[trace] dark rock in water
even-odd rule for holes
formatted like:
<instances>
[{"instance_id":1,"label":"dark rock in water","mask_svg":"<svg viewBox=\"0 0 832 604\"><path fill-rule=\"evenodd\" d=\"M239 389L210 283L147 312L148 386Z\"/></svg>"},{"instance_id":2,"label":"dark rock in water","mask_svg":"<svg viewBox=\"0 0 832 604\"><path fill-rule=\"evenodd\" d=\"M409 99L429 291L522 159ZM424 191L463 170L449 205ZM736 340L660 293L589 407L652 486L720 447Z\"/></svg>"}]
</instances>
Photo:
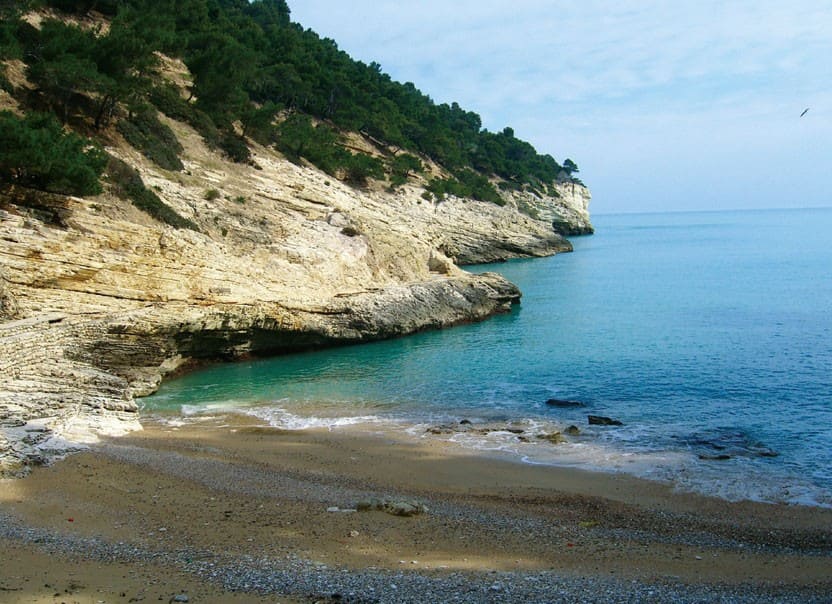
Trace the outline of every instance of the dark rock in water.
<instances>
[{"instance_id":1,"label":"dark rock in water","mask_svg":"<svg viewBox=\"0 0 832 604\"><path fill-rule=\"evenodd\" d=\"M778 457L779 453L771 449L767 448L762 449L754 450L757 456L770 458Z\"/></svg>"},{"instance_id":2,"label":"dark rock in water","mask_svg":"<svg viewBox=\"0 0 832 604\"><path fill-rule=\"evenodd\" d=\"M624 424L620 421L608 417L602 416L588 415L588 421L589 425L614 426L621 426Z\"/></svg>"},{"instance_id":3,"label":"dark rock in water","mask_svg":"<svg viewBox=\"0 0 832 604\"><path fill-rule=\"evenodd\" d=\"M547 406L559 408L572 408L583 407L587 406L583 402L572 400L550 398L545 403Z\"/></svg>"},{"instance_id":4,"label":"dark rock in water","mask_svg":"<svg viewBox=\"0 0 832 604\"><path fill-rule=\"evenodd\" d=\"M717 428L696 433L681 438L682 442L697 452L700 459L717 460L739 457L762 457L771 458L779 456L777 452L755 439L744 430L735 428Z\"/></svg>"},{"instance_id":5,"label":"dark rock in water","mask_svg":"<svg viewBox=\"0 0 832 604\"><path fill-rule=\"evenodd\" d=\"M464 419L459 422L460 425L471 425L472 423L471 421L467 419Z\"/></svg>"},{"instance_id":6,"label":"dark rock in water","mask_svg":"<svg viewBox=\"0 0 832 604\"><path fill-rule=\"evenodd\" d=\"M581 433L580 429L576 426L575 425L571 425L566 428L566 433L571 436L576 436L581 434Z\"/></svg>"}]
</instances>

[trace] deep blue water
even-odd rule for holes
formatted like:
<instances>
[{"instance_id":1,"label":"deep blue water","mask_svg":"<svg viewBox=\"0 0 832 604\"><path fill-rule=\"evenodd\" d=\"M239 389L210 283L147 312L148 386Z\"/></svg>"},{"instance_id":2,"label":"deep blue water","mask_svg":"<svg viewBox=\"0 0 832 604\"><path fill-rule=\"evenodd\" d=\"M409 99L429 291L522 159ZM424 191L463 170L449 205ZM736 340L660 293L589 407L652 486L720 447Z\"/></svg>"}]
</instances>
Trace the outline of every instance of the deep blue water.
<instances>
[{"instance_id":1,"label":"deep blue water","mask_svg":"<svg viewBox=\"0 0 832 604\"><path fill-rule=\"evenodd\" d=\"M187 417L233 407L283 426L336 425L364 419L422 435L425 424L467 418L476 422L521 421L532 430L551 430L575 423L585 434L566 445L518 443L512 434L457 438L463 445L506 450L529 462L562 464L635 473L722 496L832 505L832 237L832 209L609 215L594 217L597 234L573 240L575 253L471 269L499 271L522 288L524 302L511 313L482 323L386 342L211 368L167 383L144 403L150 412L175 410ZM622 428L587 427L587 413L610 416L625 422ZM562 410L545 406L548 397L585 401L587 408Z\"/></svg>"}]
</instances>

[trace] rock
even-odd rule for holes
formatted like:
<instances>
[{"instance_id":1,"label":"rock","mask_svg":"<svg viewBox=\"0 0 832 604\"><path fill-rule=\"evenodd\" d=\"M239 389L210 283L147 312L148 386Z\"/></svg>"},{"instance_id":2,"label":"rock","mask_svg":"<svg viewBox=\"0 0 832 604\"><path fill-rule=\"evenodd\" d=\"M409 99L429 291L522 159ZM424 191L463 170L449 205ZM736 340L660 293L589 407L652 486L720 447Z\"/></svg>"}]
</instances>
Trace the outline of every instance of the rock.
<instances>
[{"instance_id":1,"label":"rock","mask_svg":"<svg viewBox=\"0 0 832 604\"><path fill-rule=\"evenodd\" d=\"M561 432L556 432L548 434L540 434L536 437L541 440L545 440L553 444L560 444L566 442L566 439Z\"/></svg>"},{"instance_id":2,"label":"rock","mask_svg":"<svg viewBox=\"0 0 832 604\"><path fill-rule=\"evenodd\" d=\"M169 601L169 603L188 603L189 601L189 597L185 594L180 594L173 596Z\"/></svg>"},{"instance_id":3,"label":"rock","mask_svg":"<svg viewBox=\"0 0 832 604\"><path fill-rule=\"evenodd\" d=\"M721 461L729 460L733 457L728 454L699 454L698 457L700 460Z\"/></svg>"},{"instance_id":4,"label":"rock","mask_svg":"<svg viewBox=\"0 0 832 604\"><path fill-rule=\"evenodd\" d=\"M394 195L371 189L358 190L326 177L313 168L297 166L265 148L255 150L251 165L232 164L199 143L188 143L183 153L190 175L174 179L131 149L114 143L107 152L127 164L176 212L193 220L198 230L175 229L137 210L131 203L108 192L90 200L18 189L0 191L0 416L6 420L49 418L50 436L28 438L4 425L0 427L0 462L7 473L30 467L27 459L52 458L101 436L141 429L135 397L152 393L167 374L206 360L227 360L384 339L481 320L511 309L522 296L518 288L496 273L468 274L456 266L508 258L544 256L571 250L571 244L551 229L556 216L577 227L588 224L589 191L573 183L554 183L546 196L524 192L506 193L505 205L451 197L440 204L424 203L422 187L406 183ZM164 118L182 142L200 140L189 126ZM220 186L253 203L240 204L224 196L208 201L204 193Z\"/></svg>"},{"instance_id":5,"label":"rock","mask_svg":"<svg viewBox=\"0 0 832 604\"><path fill-rule=\"evenodd\" d=\"M437 435L441 435L452 434L458 431L455 427L448 425L441 425L439 426L433 426L426 429L426 433Z\"/></svg>"},{"instance_id":6,"label":"rock","mask_svg":"<svg viewBox=\"0 0 832 604\"><path fill-rule=\"evenodd\" d=\"M589 415L588 420L589 425L612 426L621 426L624 424L620 421L603 416Z\"/></svg>"},{"instance_id":7,"label":"rock","mask_svg":"<svg viewBox=\"0 0 832 604\"><path fill-rule=\"evenodd\" d=\"M580 429L576 426L575 425L571 425L566 428L566 433L571 436L576 436L581 434L581 433Z\"/></svg>"},{"instance_id":8,"label":"rock","mask_svg":"<svg viewBox=\"0 0 832 604\"><path fill-rule=\"evenodd\" d=\"M359 512L368 511L381 511L395 516L408 517L419 515L428 512L428 508L423 504L415 500L402 500L387 498L382 499L377 499L363 500L357 503L355 507Z\"/></svg>"},{"instance_id":9,"label":"rock","mask_svg":"<svg viewBox=\"0 0 832 604\"><path fill-rule=\"evenodd\" d=\"M587 406L583 402L572 400L550 398L545 403L547 406L559 408L574 408L583 407Z\"/></svg>"}]
</instances>

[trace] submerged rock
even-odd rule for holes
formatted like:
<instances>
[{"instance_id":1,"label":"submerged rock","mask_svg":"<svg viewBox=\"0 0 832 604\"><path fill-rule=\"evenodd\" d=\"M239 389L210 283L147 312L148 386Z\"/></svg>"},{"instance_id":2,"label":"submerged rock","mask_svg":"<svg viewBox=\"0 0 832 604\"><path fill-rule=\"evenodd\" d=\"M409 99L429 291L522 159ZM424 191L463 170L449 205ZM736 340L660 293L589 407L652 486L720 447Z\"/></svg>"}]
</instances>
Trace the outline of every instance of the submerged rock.
<instances>
[{"instance_id":1,"label":"submerged rock","mask_svg":"<svg viewBox=\"0 0 832 604\"><path fill-rule=\"evenodd\" d=\"M550 407L563 408L575 408L584 407L587 405L582 402L573 400L563 399L549 398L545 404Z\"/></svg>"},{"instance_id":2,"label":"submerged rock","mask_svg":"<svg viewBox=\"0 0 832 604\"><path fill-rule=\"evenodd\" d=\"M718 461L722 461L729 460L733 457L728 454L699 454L698 457L701 460Z\"/></svg>"},{"instance_id":3,"label":"submerged rock","mask_svg":"<svg viewBox=\"0 0 832 604\"><path fill-rule=\"evenodd\" d=\"M603 416L589 415L588 420L589 425L612 426L623 426L622 422L618 420Z\"/></svg>"}]
</instances>

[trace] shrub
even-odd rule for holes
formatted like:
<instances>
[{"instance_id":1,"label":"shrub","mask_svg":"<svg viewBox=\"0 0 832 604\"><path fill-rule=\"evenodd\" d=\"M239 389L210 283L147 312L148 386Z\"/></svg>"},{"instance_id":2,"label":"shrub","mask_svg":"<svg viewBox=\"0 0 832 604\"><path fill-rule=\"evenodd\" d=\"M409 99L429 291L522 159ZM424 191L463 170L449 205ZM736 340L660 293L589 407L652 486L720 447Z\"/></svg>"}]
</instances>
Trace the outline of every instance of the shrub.
<instances>
[{"instance_id":1,"label":"shrub","mask_svg":"<svg viewBox=\"0 0 832 604\"><path fill-rule=\"evenodd\" d=\"M430 180L426 188L437 200L442 200L449 195L466 198L471 198L481 201L487 201L502 206L506 203L487 178L471 170L464 169L456 172L457 178L440 179L436 178Z\"/></svg>"},{"instance_id":2,"label":"shrub","mask_svg":"<svg viewBox=\"0 0 832 604\"><path fill-rule=\"evenodd\" d=\"M111 156L107 165L107 172L115 194L124 199L128 199L138 208L158 220L175 228L187 228L193 230L198 230L197 225L192 221L180 215L172 208L166 204L151 190L146 188L139 173L134 169L124 162Z\"/></svg>"},{"instance_id":3,"label":"shrub","mask_svg":"<svg viewBox=\"0 0 832 604\"><path fill-rule=\"evenodd\" d=\"M52 115L33 113L21 119L9 111L2 111L0 115L0 180L60 194L93 195L102 192L99 178L107 162L106 155L95 143L74 133L64 132L59 122Z\"/></svg>"},{"instance_id":4,"label":"shrub","mask_svg":"<svg viewBox=\"0 0 832 604\"><path fill-rule=\"evenodd\" d=\"M144 155L163 169L181 171L184 167L178 155L183 149L172 130L158 119L155 110L147 109L130 118L121 120L117 126L119 131L131 145L140 151Z\"/></svg>"},{"instance_id":5,"label":"shrub","mask_svg":"<svg viewBox=\"0 0 832 604\"><path fill-rule=\"evenodd\" d=\"M149 100L157 109L172 119L187 123L193 127L203 138L208 146L212 148L220 147L222 137L216 125L210 116L194 106L189 102L181 97L176 87L170 84L162 84L154 87L150 90Z\"/></svg>"},{"instance_id":6,"label":"shrub","mask_svg":"<svg viewBox=\"0 0 832 604\"><path fill-rule=\"evenodd\" d=\"M378 159L361 153L357 154L346 153L341 162L345 171L345 180L349 183L358 186L366 186L369 178L380 179L384 177L384 170L382 162Z\"/></svg>"},{"instance_id":7,"label":"shrub","mask_svg":"<svg viewBox=\"0 0 832 604\"><path fill-rule=\"evenodd\" d=\"M251 157L249 148L244 138L231 131L223 133L219 142L219 146L232 161L239 163L246 163L250 161Z\"/></svg>"},{"instance_id":8,"label":"shrub","mask_svg":"<svg viewBox=\"0 0 832 604\"><path fill-rule=\"evenodd\" d=\"M389 164L391 189L403 185L412 172L417 173L423 171L423 166L421 160L415 156L407 153L403 153L394 157Z\"/></svg>"},{"instance_id":9,"label":"shrub","mask_svg":"<svg viewBox=\"0 0 832 604\"><path fill-rule=\"evenodd\" d=\"M216 189L211 189L207 191L206 191L204 195L204 199L208 201L212 201L217 199L221 196L220 192Z\"/></svg>"}]
</instances>

